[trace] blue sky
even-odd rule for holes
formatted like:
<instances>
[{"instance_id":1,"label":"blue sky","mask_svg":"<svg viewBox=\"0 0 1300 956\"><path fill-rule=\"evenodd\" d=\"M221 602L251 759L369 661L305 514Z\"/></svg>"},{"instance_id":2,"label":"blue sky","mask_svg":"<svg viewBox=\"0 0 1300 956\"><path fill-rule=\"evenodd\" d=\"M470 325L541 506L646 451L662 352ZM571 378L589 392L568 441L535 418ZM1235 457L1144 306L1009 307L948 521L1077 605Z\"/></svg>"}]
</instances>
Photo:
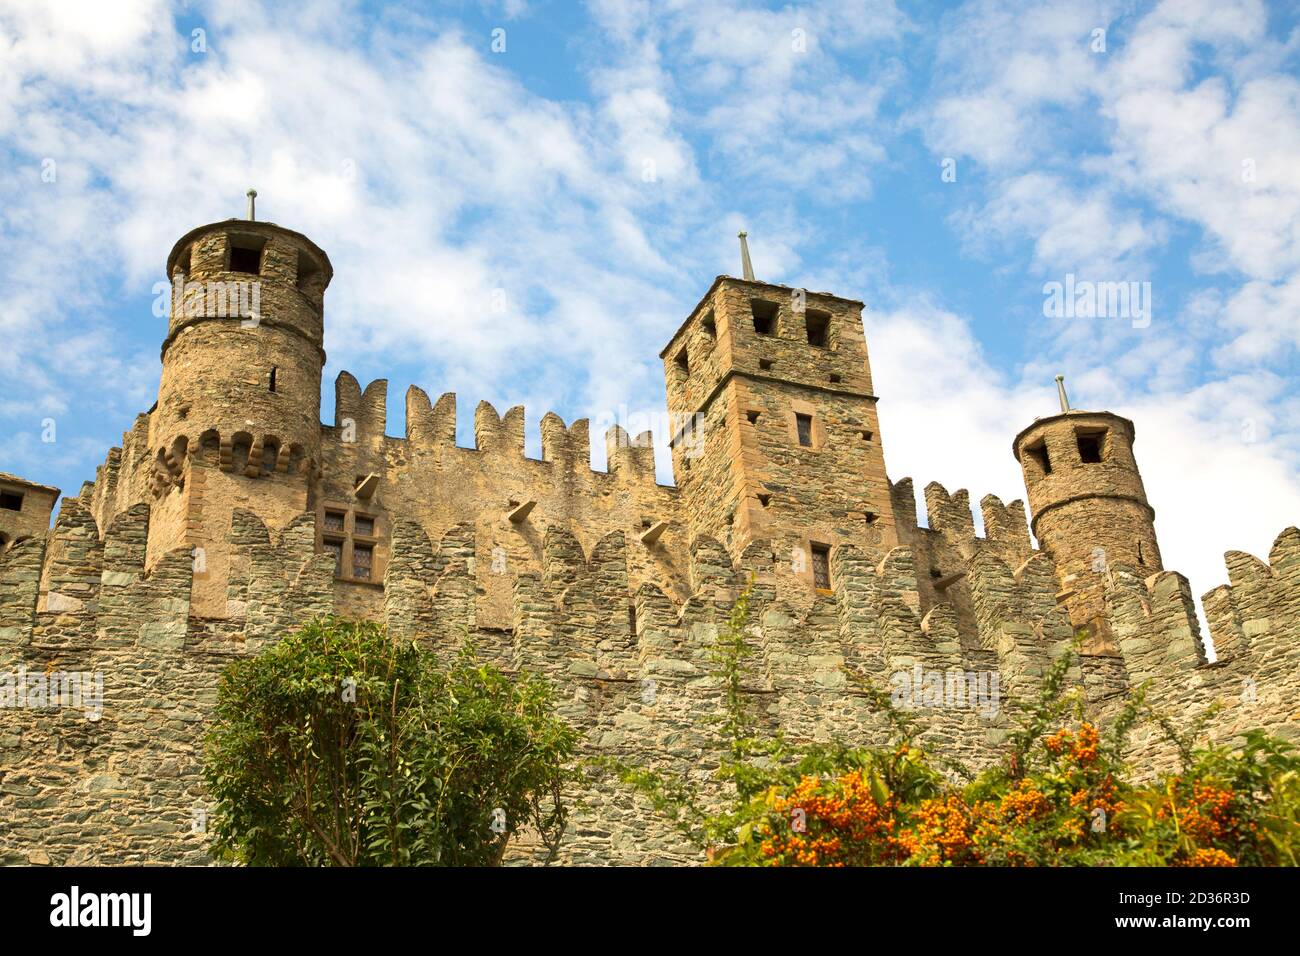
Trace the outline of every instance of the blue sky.
<instances>
[{"instance_id":1,"label":"blue sky","mask_svg":"<svg viewBox=\"0 0 1300 956\"><path fill-rule=\"evenodd\" d=\"M323 416L331 422L334 375L389 379L389 434L400 435L406 386L459 393L461 443L471 445L474 404L526 405L533 454L543 413L655 426L661 480L669 482L659 350L717 274L739 271L736 231L747 228L758 277L863 300L889 474L1013 499L1024 493L1009 441L1024 424L1055 409L1052 376L1064 372L1075 404L1129 415L1167 564L1191 576L1197 594L1225 580L1220 555L1230 547L1265 556L1276 532L1300 519L1300 78L1300 14L1295 5L1223 0L1164 3L729 3L552 2L377 4L0 3L0 328L3 332L0 468L75 492L156 393L164 321L151 310L170 245L193 225L242 214L245 188L259 188L259 216L307 233L332 256ZM1151 321L1044 316L1044 284L1065 279L1151 283Z\"/></svg>"}]
</instances>

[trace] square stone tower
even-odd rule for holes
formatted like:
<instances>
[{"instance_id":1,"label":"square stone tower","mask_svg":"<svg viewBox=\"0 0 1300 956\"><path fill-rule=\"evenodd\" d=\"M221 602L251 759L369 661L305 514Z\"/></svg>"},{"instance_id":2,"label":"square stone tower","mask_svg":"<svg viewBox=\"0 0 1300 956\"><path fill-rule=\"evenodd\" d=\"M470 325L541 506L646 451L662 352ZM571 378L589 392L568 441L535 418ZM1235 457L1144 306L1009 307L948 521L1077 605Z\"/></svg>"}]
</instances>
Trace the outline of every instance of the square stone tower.
<instances>
[{"instance_id":1,"label":"square stone tower","mask_svg":"<svg viewBox=\"0 0 1300 956\"><path fill-rule=\"evenodd\" d=\"M848 543L880 557L897 542L859 301L746 279L719 276L661 353L666 374L668 407L673 421L672 452L674 470L691 536L711 535L724 544L735 559L754 541L770 541L785 590L795 594L830 589L829 553L836 545Z\"/></svg>"}]
</instances>

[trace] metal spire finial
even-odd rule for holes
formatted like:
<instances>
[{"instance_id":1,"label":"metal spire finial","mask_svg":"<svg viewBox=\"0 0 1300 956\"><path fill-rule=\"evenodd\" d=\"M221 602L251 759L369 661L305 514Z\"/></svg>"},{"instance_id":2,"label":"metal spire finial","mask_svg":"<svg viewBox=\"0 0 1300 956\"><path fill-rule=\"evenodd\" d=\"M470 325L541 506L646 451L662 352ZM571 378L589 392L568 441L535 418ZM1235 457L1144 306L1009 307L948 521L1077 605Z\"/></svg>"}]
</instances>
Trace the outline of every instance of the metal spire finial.
<instances>
[{"instance_id":1,"label":"metal spire finial","mask_svg":"<svg viewBox=\"0 0 1300 956\"><path fill-rule=\"evenodd\" d=\"M258 192L253 188L247 190L246 195L248 199L247 210L247 219L251 221L255 220L255 200Z\"/></svg>"},{"instance_id":2,"label":"metal spire finial","mask_svg":"<svg viewBox=\"0 0 1300 956\"><path fill-rule=\"evenodd\" d=\"M1071 410L1064 384L1064 376L1058 374L1055 378L1057 385L1061 409L1061 413L1067 413Z\"/></svg>"},{"instance_id":3,"label":"metal spire finial","mask_svg":"<svg viewBox=\"0 0 1300 956\"><path fill-rule=\"evenodd\" d=\"M744 279L751 281L755 280L751 261L747 244L747 231L740 231L738 234L740 241L740 245L742 261L742 274Z\"/></svg>"}]
</instances>

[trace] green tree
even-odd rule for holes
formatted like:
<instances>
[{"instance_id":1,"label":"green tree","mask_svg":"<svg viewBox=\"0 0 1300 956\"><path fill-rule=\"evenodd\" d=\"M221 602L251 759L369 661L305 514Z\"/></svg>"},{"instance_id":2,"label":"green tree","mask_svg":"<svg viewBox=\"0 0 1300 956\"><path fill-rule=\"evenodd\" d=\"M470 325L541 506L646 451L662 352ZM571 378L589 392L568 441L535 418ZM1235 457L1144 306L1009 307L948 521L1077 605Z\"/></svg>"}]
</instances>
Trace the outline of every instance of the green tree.
<instances>
[{"instance_id":1,"label":"green tree","mask_svg":"<svg viewBox=\"0 0 1300 956\"><path fill-rule=\"evenodd\" d=\"M567 819L561 793L568 780L577 734L554 715L550 688L543 679L526 673L514 678L476 661L469 643L444 667L428 648L391 640L380 625L325 617L312 622L256 657L238 661L226 669L219 684L214 726L207 738L205 776L213 801L214 849L221 858L250 865L497 865L511 836L525 828L534 830L554 856Z\"/></svg>"}]
</instances>

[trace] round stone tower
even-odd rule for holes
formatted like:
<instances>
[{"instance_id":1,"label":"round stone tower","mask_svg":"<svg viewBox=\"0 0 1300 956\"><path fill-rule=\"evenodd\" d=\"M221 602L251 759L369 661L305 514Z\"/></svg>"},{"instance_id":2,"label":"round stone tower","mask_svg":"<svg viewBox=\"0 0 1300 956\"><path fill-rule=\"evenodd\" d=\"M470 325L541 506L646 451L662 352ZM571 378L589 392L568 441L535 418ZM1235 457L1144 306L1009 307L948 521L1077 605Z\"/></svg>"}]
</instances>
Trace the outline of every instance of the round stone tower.
<instances>
[{"instance_id":1,"label":"round stone tower","mask_svg":"<svg viewBox=\"0 0 1300 956\"><path fill-rule=\"evenodd\" d=\"M1084 652L1117 653L1105 616L1103 575L1109 565L1123 563L1148 576L1163 569L1154 526L1154 511L1147 500L1141 476L1133 454L1134 428L1132 421L1106 411L1090 412L1070 408L1059 378L1062 413L1035 421L1016 436L1012 450L1022 466L1031 516L1031 527L1040 545L1055 561L1062 590L1059 599L1066 605L1074 627L1087 630Z\"/></svg>"},{"instance_id":2,"label":"round stone tower","mask_svg":"<svg viewBox=\"0 0 1300 956\"><path fill-rule=\"evenodd\" d=\"M167 337L162 346L162 373L157 406L152 416L151 433L157 450L156 491L165 491L169 482L180 478L185 457L201 452L217 456L222 470L252 476L274 473L313 474L320 462L320 386L323 363L323 294L333 274L327 255L304 235L269 223L249 219L233 219L194 228L176 243L166 262L172 282L172 305Z\"/></svg>"}]
</instances>

